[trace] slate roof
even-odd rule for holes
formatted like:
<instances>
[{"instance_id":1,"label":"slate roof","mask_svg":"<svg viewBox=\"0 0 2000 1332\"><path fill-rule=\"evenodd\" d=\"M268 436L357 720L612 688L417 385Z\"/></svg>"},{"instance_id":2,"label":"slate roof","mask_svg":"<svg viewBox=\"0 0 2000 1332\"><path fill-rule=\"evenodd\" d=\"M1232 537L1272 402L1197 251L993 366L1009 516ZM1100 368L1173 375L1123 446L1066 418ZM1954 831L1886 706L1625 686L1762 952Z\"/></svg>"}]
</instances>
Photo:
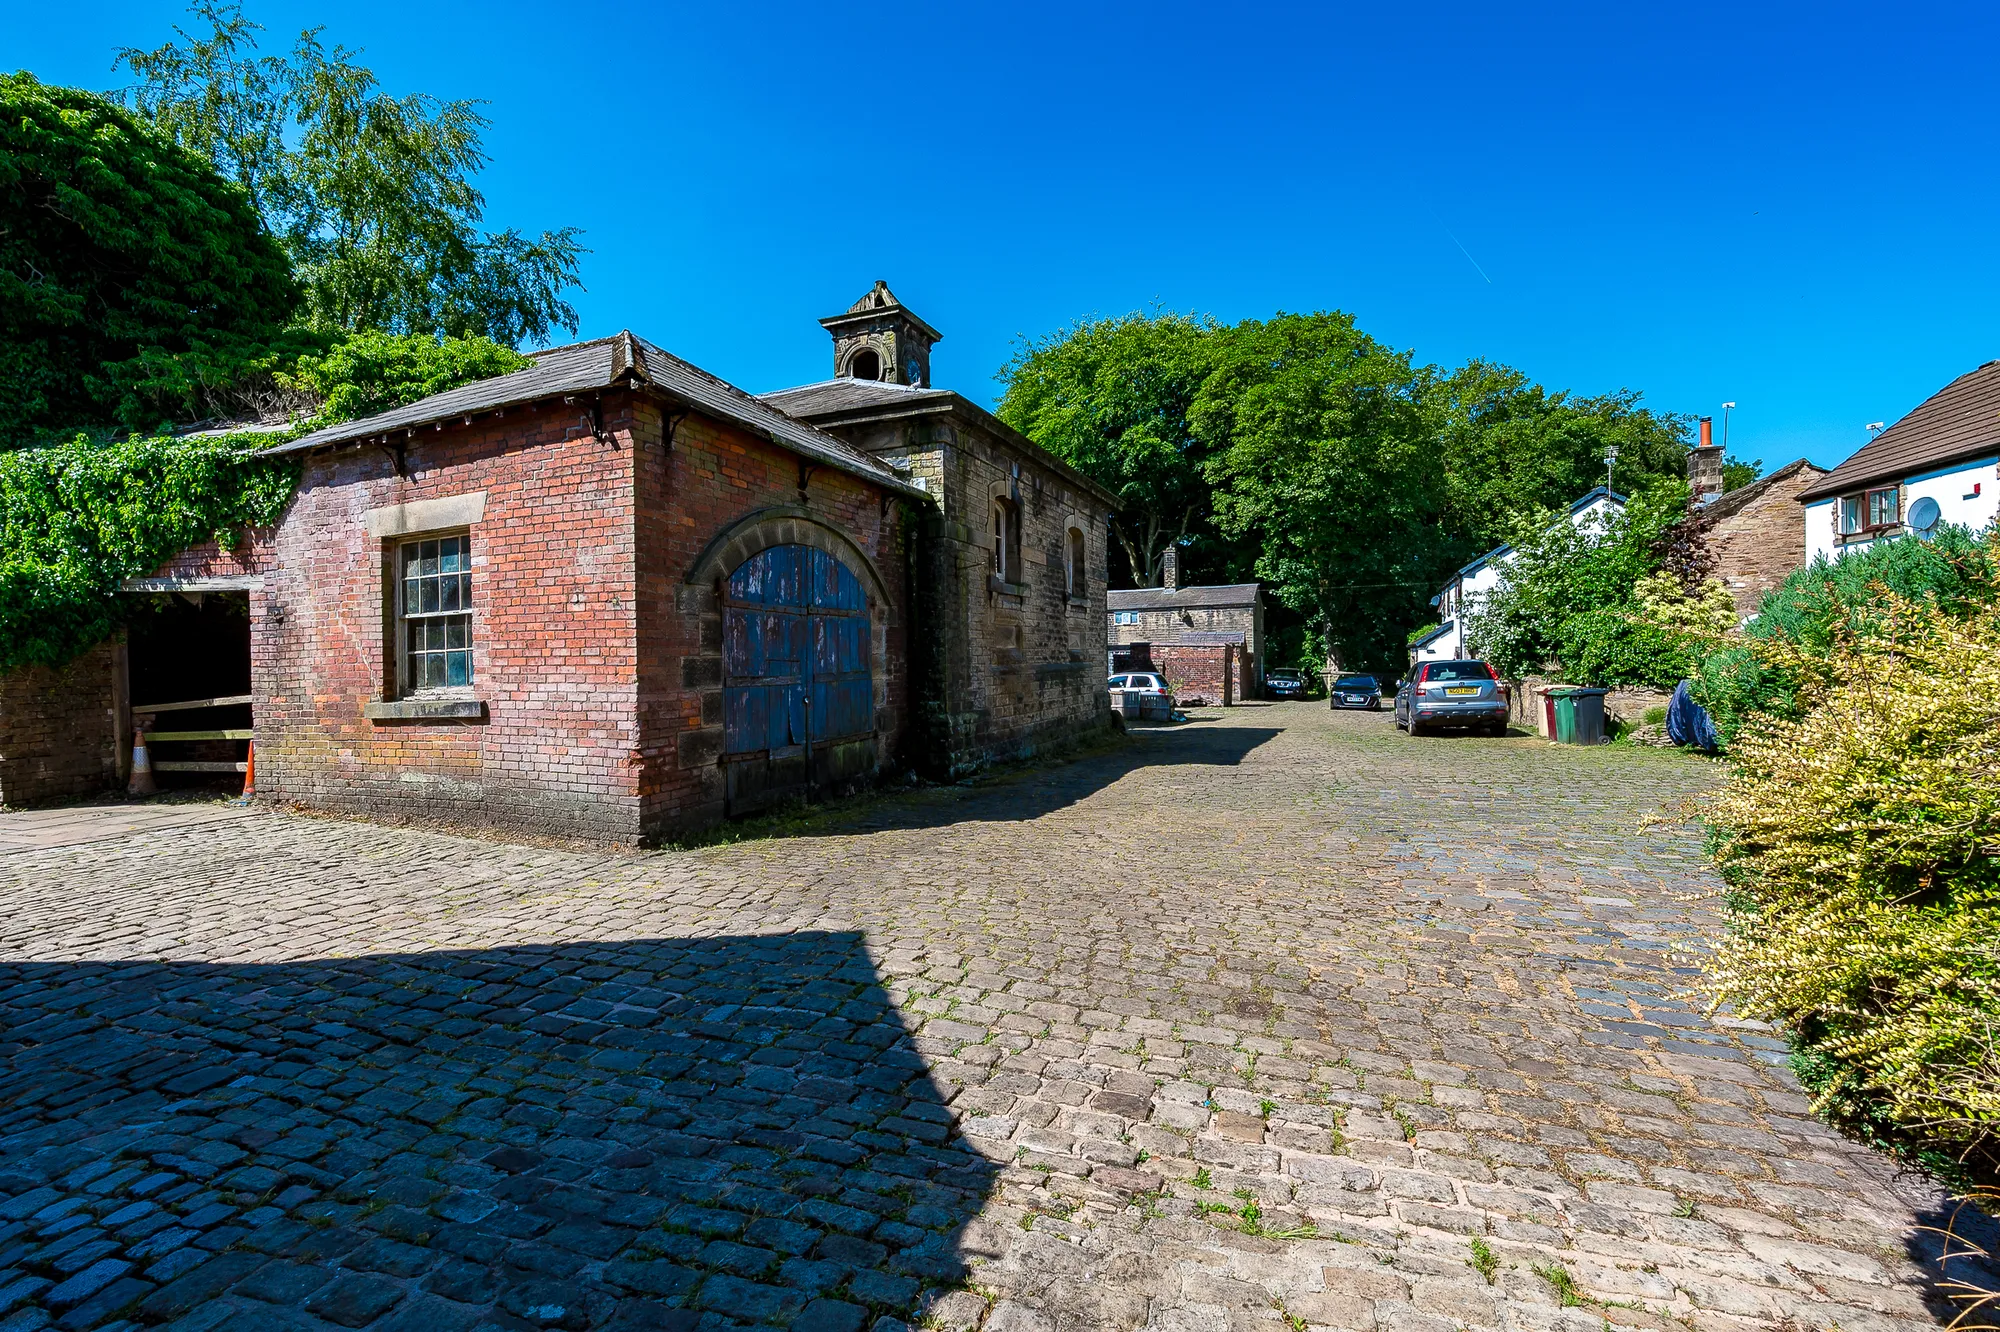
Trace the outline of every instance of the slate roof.
<instances>
[{"instance_id":1,"label":"slate roof","mask_svg":"<svg viewBox=\"0 0 2000 1332\"><path fill-rule=\"evenodd\" d=\"M949 406L951 400L959 396L951 391L851 378L838 378L761 395L761 400L800 416L818 416L853 410L870 410L883 407L907 406L920 408Z\"/></svg>"},{"instance_id":2,"label":"slate roof","mask_svg":"<svg viewBox=\"0 0 2000 1332\"><path fill-rule=\"evenodd\" d=\"M1118 496L1026 437L991 413L954 391L850 378L837 378L762 395L762 400L793 416L830 426L866 418L957 411L973 418L984 428L1012 442L1014 446L1039 458L1043 465L1099 497L1114 513L1118 507Z\"/></svg>"},{"instance_id":3,"label":"slate roof","mask_svg":"<svg viewBox=\"0 0 2000 1332\"><path fill-rule=\"evenodd\" d=\"M532 353L535 366L436 394L373 416L330 426L271 449L271 453L291 453L360 440L470 415L571 394L634 386L649 386L709 416L738 426L785 449L907 495L926 495L913 481L843 441L804 422L629 333Z\"/></svg>"},{"instance_id":4,"label":"slate roof","mask_svg":"<svg viewBox=\"0 0 2000 1332\"><path fill-rule=\"evenodd\" d=\"M1810 502L1879 481L1897 480L1950 463L2000 451L2000 360L1993 360L1957 378L1858 450L1818 483L1796 497L1802 502Z\"/></svg>"},{"instance_id":5,"label":"slate roof","mask_svg":"<svg viewBox=\"0 0 2000 1332\"><path fill-rule=\"evenodd\" d=\"M1190 608L1209 608L1247 606L1256 602L1262 584L1193 586L1174 589L1152 588L1113 590L1108 593L1108 609L1115 611L1155 611Z\"/></svg>"},{"instance_id":6,"label":"slate roof","mask_svg":"<svg viewBox=\"0 0 2000 1332\"><path fill-rule=\"evenodd\" d=\"M1698 519L1704 523L1715 522L1732 515L1762 496L1778 483L1791 477L1802 469L1809 469L1824 474L1824 469L1820 469L1806 459L1800 458L1748 484L1717 496L1699 510Z\"/></svg>"},{"instance_id":7,"label":"slate roof","mask_svg":"<svg viewBox=\"0 0 2000 1332\"><path fill-rule=\"evenodd\" d=\"M1454 627L1455 621L1447 620L1427 634L1409 644L1409 650L1414 651L1430 644L1451 631Z\"/></svg>"},{"instance_id":8,"label":"slate roof","mask_svg":"<svg viewBox=\"0 0 2000 1332\"><path fill-rule=\"evenodd\" d=\"M1244 646L1245 634L1240 631L1191 631L1184 631L1170 639L1151 639L1148 646L1159 647L1184 646Z\"/></svg>"}]
</instances>

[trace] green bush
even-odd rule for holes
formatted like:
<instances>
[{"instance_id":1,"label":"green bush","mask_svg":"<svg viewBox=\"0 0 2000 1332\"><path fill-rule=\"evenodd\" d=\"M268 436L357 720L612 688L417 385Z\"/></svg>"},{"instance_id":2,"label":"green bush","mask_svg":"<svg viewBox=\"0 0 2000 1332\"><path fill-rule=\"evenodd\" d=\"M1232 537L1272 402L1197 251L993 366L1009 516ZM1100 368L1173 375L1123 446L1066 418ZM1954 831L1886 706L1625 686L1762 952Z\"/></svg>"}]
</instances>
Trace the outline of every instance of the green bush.
<instances>
[{"instance_id":1,"label":"green bush","mask_svg":"<svg viewBox=\"0 0 2000 1332\"><path fill-rule=\"evenodd\" d=\"M453 338L365 332L345 337L322 354L301 356L291 368L275 374L279 384L321 400L320 422L329 423L365 417L451 388L530 367L532 359L485 337Z\"/></svg>"},{"instance_id":2,"label":"green bush","mask_svg":"<svg viewBox=\"0 0 2000 1332\"><path fill-rule=\"evenodd\" d=\"M1756 712L1737 731L1729 784L1707 810L1718 864L1729 887L1726 933L1717 940L1707 982L1716 1000L1781 1026L1794 1040L1795 1064L1827 1117L1895 1149L1991 1178L2000 1162L2000 1057L1992 1035L2000 1024L2000 707L2000 607L1951 604L1951 597L1905 597L1877 586L1865 604L1794 597L1783 604L1828 606L1834 635L1824 650L1810 643L1820 621L1793 621L1800 642L1774 638L1763 645L1765 667L1795 682L1791 716Z\"/></svg>"},{"instance_id":3,"label":"green bush","mask_svg":"<svg viewBox=\"0 0 2000 1332\"><path fill-rule=\"evenodd\" d=\"M1766 596L1740 639L1709 652L1690 673L1695 699L1709 711L1725 748L1755 713L1795 719L1801 712L1801 695L1840 638L1879 635L1892 605L1913 602L1934 607L1948 616L1960 616L1991 602L2000 588L2000 533L1978 539L1962 528L1946 526L1930 542L1906 539L1883 542L1836 560L1815 559ZM1796 651L1771 652L1765 645Z\"/></svg>"}]
</instances>

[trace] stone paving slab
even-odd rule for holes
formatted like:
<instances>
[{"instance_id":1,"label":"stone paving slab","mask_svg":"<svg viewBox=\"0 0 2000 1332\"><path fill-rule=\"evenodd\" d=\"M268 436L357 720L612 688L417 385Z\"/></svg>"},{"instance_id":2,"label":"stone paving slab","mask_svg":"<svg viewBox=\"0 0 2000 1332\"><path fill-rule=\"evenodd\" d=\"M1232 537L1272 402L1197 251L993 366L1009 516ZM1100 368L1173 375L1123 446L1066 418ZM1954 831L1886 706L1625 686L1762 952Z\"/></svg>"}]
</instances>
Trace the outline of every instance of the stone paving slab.
<instances>
[{"instance_id":1,"label":"stone paving slab","mask_svg":"<svg viewBox=\"0 0 2000 1332\"><path fill-rule=\"evenodd\" d=\"M126 837L134 834L172 828L185 828L232 820L252 811L219 799L140 801L117 800L37 809L0 811L0 853L17 849L55 848Z\"/></svg>"},{"instance_id":2,"label":"stone paving slab","mask_svg":"<svg viewBox=\"0 0 2000 1332\"><path fill-rule=\"evenodd\" d=\"M1240 708L1134 738L1119 752L998 782L854 805L803 836L649 856L556 851L268 812L9 853L0 871L0 1328L905 1328L1592 1332L1620 1328L1912 1330L1938 1321L1932 1238L1943 1196L1814 1122L1770 1032L1701 1011L1676 946L1699 928L1708 875L1693 833L1639 822L1711 782L1711 767L1676 753L1399 735L1382 717L1297 705Z\"/></svg>"}]
</instances>

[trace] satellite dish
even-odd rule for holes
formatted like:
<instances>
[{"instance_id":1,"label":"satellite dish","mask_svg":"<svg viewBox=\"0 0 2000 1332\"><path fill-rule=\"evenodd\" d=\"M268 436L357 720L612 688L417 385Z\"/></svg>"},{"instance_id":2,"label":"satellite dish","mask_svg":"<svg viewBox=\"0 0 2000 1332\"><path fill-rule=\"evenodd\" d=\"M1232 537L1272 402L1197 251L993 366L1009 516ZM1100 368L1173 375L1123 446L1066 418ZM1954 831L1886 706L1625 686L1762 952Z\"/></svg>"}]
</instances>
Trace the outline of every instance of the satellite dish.
<instances>
[{"instance_id":1,"label":"satellite dish","mask_svg":"<svg viewBox=\"0 0 2000 1332\"><path fill-rule=\"evenodd\" d=\"M1908 523L1911 529L1920 539L1929 540L1935 535L1941 516L1939 504L1934 498L1926 496L1917 499L1909 506Z\"/></svg>"}]
</instances>

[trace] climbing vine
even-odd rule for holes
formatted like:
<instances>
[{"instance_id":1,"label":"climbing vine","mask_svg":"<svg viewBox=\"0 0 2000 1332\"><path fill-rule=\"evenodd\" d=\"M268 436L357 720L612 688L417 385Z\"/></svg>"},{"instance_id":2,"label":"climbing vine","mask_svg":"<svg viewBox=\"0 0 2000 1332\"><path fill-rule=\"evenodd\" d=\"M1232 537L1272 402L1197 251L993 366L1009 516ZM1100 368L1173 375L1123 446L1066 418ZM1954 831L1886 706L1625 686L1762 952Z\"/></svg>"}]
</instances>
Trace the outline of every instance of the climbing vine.
<instances>
[{"instance_id":1,"label":"climbing vine","mask_svg":"<svg viewBox=\"0 0 2000 1332\"><path fill-rule=\"evenodd\" d=\"M274 442L270 435L192 439L136 438L109 443L80 436L70 442L0 453L0 670L36 663L61 664L95 644L123 624L126 609L118 589L123 579L149 575L181 551L212 537L227 548L241 539L245 528L272 525L284 511L298 478L297 463L256 453Z\"/></svg>"}]
</instances>

